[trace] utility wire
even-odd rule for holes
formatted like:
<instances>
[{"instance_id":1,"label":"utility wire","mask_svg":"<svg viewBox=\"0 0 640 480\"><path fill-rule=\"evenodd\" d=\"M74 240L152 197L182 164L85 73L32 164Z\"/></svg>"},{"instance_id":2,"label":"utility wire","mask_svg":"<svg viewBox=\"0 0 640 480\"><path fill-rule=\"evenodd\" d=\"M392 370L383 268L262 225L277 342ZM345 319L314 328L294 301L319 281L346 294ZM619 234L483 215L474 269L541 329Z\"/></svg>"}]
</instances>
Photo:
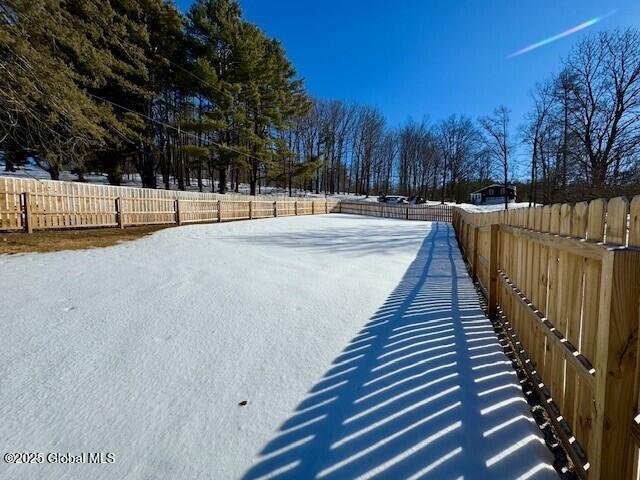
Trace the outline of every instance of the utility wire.
<instances>
[{"instance_id":1,"label":"utility wire","mask_svg":"<svg viewBox=\"0 0 640 480\"><path fill-rule=\"evenodd\" d=\"M156 56L181 70L196 79L208 86L219 92L224 94L220 86L215 85L205 80L201 77L197 75L180 65L163 56L157 53Z\"/></svg>"},{"instance_id":2,"label":"utility wire","mask_svg":"<svg viewBox=\"0 0 640 480\"><path fill-rule=\"evenodd\" d=\"M85 90L86 94L92 97L139 116L157 124L173 130L197 140L201 140L201 138L189 132L180 129L170 124L163 122L124 106L100 96L91 93ZM210 140L207 142L218 147L261 162L262 160L257 157L229 146ZM163 56L157 55L173 65L179 68L204 83L221 92L220 87L214 85L208 82L181 66ZM33 69L26 60L19 56L20 60L27 65L22 66L23 70L27 66L33 71Z\"/></svg>"},{"instance_id":3,"label":"utility wire","mask_svg":"<svg viewBox=\"0 0 640 480\"><path fill-rule=\"evenodd\" d=\"M163 122L141 113L119 104L97 95L91 93L85 90L86 94L97 99L134 114L160 125L196 139L200 141L200 138L189 132L180 129L170 124ZM262 159L220 143L213 141L208 141L213 145L226 150L251 158L255 160L262 161Z\"/></svg>"}]
</instances>

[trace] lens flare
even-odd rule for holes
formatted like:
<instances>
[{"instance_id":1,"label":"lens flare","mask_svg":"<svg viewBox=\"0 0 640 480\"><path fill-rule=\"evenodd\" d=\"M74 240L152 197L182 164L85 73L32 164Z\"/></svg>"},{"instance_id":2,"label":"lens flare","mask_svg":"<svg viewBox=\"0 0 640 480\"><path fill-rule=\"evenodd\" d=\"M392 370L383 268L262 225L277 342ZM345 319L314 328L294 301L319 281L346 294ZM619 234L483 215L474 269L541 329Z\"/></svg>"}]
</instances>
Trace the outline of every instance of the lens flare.
<instances>
[{"instance_id":1,"label":"lens flare","mask_svg":"<svg viewBox=\"0 0 640 480\"><path fill-rule=\"evenodd\" d=\"M618 10L616 9L603 16L599 16L578 25L558 34L534 44L528 46L522 49L512 53L506 57L508 59L520 56L564 38L590 27L598 23L604 19L615 14Z\"/></svg>"}]
</instances>

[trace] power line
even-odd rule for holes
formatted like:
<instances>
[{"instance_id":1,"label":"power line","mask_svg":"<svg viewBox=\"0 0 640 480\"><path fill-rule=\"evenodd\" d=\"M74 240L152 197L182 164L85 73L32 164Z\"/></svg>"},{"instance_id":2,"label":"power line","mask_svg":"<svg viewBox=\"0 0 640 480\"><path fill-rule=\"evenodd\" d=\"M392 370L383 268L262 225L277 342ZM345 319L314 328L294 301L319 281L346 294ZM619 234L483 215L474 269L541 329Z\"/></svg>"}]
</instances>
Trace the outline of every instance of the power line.
<instances>
[{"instance_id":1,"label":"power line","mask_svg":"<svg viewBox=\"0 0 640 480\"><path fill-rule=\"evenodd\" d=\"M91 93L85 90L86 94L97 99L134 114L160 125L196 139L196 140L200 140L200 138L190 133L179 129L172 125L165 123L146 115L124 106L102 97ZM218 147L261 162L260 158L214 141L210 140L209 143ZM20 67L26 70L27 66L35 75L35 79L38 80L38 75L27 60L18 55L18 58L25 64ZM196 78L206 83L208 83L194 74L179 66L182 69L190 73ZM173 64L178 65L163 57L161 57ZM52 132L60 135L57 132Z\"/></svg>"},{"instance_id":2,"label":"power line","mask_svg":"<svg viewBox=\"0 0 640 480\"><path fill-rule=\"evenodd\" d=\"M207 85L216 90L220 93L224 93L220 87L209 82L205 80L201 77L195 74L189 70L178 64L163 56L157 53L156 56L166 61L170 64L178 68L189 75Z\"/></svg>"},{"instance_id":3,"label":"power line","mask_svg":"<svg viewBox=\"0 0 640 480\"><path fill-rule=\"evenodd\" d=\"M184 131L170 124L168 124L124 106L92 93L85 91L86 94L100 100L119 108L139 116L155 123L176 131L180 133L194 138L200 141L200 138L190 132ZM228 146L214 141L208 142L216 146L258 161L263 161L259 158Z\"/></svg>"}]
</instances>

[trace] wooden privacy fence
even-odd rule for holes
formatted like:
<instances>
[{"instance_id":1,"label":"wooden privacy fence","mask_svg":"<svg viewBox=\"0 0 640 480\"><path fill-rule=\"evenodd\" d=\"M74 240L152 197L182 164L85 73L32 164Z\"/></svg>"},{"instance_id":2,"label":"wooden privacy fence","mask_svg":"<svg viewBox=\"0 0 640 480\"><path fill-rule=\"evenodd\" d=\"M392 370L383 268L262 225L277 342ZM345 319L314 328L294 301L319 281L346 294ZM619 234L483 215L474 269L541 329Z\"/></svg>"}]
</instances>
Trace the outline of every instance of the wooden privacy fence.
<instances>
[{"instance_id":1,"label":"wooden privacy fence","mask_svg":"<svg viewBox=\"0 0 640 480\"><path fill-rule=\"evenodd\" d=\"M413 220L452 222L452 207L448 205L387 205L374 202L318 199L286 199L267 196L228 196L211 193L191 192L97 185L82 183L0 177L0 231L27 231L53 229L71 229L105 227L118 227L169 224L183 224L227 221L299 215L309 215L340 212L354 214Z\"/></svg>"},{"instance_id":2,"label":"wooden privacy fence","mask_svg":"<svg viewBox=\"0 0 640 480\"><path fill-rule=\"evenodd\" d=\"M640 319L640 195L629 202L625 197L581 203L519 209L490 213L472 213L455 208L453 222L460 245L474 275L487 297L489 311L502 325L551 418L581 477L592 479L636 479L638 450L633 438L640 438L635 417L638 412L638 330Z\"/></svg>"},{"instance_id":3,"label":"wooden privacy fence","mask_svg":"<svg viewBox=\"0 0 640 480\"><path fill-rule=\"evenodd\" d=\"M453 207L449 205L428 205L424 204L414 205L389 205L382 203L359 201L348 201L342 200L340 208L341 213L353 214L411 220L451 222L452 218Z\"/></svg>"},{"instance_id":4,"label":"wooden privacy fence","mask_svg":"<svg viewBox=\"0 0 640 480\"><path fill-rule=\"evenodd\" d=\"M339 212L340 201L320 199L308 200L273 199L266 196L227 199L222 195L210 193L189 192L95 185L80 183L7 178L0 177L0 231L60 229L71 229L101 227L119 227L161 224L183 224L264 218L280 216L321 214Z\"/></svg>"}]
</instances>

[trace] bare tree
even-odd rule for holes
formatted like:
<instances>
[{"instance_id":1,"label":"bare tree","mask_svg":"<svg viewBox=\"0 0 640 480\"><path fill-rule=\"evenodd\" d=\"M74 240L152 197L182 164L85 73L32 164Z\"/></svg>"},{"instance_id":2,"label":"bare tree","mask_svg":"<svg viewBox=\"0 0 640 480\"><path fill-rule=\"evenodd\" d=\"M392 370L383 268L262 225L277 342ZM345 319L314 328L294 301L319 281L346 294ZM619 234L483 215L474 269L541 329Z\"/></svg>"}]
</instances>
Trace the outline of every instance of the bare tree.
<instances>
[{"instance_id":1,"label":"bare tree","mask_svg":"<svg viewBox=\"0 0 640 480\"><path fill-rule=\"evenodd\" d=\"M536 203L538 166L542 147L541 143L544 135L544 130L548 123L549 118L554 99L553 85L548 83L537 85L532 95L534 104L533 110L528 114L524 128L522 133L523 141L530 146L531 152L530 187L529 206Z\"/></svg>"},{"instance_id":2,"label":"bare tree","mask_svg":"<svg viewBox=\"0 0 640 480\"><path fill-rule=\"evenodd\" d=\"M492 116L482 117L479 121L485 133L485 144L487 149L492 155L499 165L503 179L504 197L505 210L508 210L508 200L509 170L511 158L511 151L512 147L510 137L510 111L504 106L499 106L494 112Z\"/></svg>"},{"instance_id":3,"label":"bare tree","mask_svg":"<svg viewBox=\"0 0 640 480\"><path fill-rule=\"evenodd\" d=\"M450 187L453 193L456 203L460 203L461 199L460 183L468 180L471 174L472 163L478 149L481 135L471 119L463 116L452 116L440 123L437 129L437 135L440 152L443 162L442 169L442 203L444 203L447 178L450 182Z\"/></svg>"},{"instance_id":4,"label":"bare tree","mask_svg":"<svg viewBox=\"0 0 640 480\"><path fill-rule=\"evenodd\" d=\"M607 183L611 178L616 179L622 169L628 166L637 152L640 142L640 31L633 29L623 31L604 32L596 36L588 37L581 41L565 62L567 72L571 73L570 84L572 98L570 127L582 141L585 154L584 158L579 159L583 165L596 194L603 192Z\"/></svg>"}]
</instances>

